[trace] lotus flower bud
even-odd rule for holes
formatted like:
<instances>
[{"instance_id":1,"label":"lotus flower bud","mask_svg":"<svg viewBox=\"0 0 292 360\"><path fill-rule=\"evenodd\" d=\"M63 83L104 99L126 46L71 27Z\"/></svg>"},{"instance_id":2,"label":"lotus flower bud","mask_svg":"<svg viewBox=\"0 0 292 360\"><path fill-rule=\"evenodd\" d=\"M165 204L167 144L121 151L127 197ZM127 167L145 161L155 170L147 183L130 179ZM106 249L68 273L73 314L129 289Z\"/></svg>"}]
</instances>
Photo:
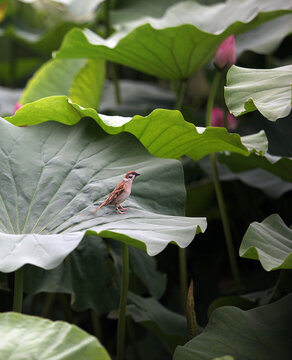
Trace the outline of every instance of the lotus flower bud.
<instances>
[{"instance_id":1,"label":"lotus flower bud","mask_svg":"<svg viewBox=\"0 0 292 360\"><path fill-rule=\"evenodd\" d=\"M217 68L221 70L230 68L236 61L235 44L235 40L234 35L231 35L222 42L217 49L214 60L214 63Z\"/></svg>"},{"instance_id":2,"label":"lotus flower bud","mask_svg":"<svg viewBox=\"0 0 292 360\"><path fill-rule=\"evenodd\" d=\"M214 126L219 127L223 127L224 125L224 113L223 109L219 108L214 108L212 109L211 118L211 125ZM237 126L238 121L237 120L233 115L228 112L227 117L227 128L231 130L234 130Z\"/></svg>"},{"instance_id":3,"label":"lotus flower bud","mask_svg":"<svg viewBox=\"0 0 292 360\"><path fill-rule=\"evenodd\" d=\"M22 107L22 104L21 104L17 102L16 102L14 106L14 109L13 114L16 114L14 113Z\"/></svg>"}]
</instances>

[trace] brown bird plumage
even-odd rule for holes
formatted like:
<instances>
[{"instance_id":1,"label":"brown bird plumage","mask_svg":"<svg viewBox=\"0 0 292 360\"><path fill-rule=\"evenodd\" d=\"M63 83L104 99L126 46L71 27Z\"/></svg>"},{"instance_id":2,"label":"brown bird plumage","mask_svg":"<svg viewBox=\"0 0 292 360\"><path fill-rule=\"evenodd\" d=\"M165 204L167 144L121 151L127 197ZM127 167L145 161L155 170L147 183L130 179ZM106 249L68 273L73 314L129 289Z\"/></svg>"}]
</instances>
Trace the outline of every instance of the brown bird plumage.
<instances>
[{"instance_id":1,"label":"brown bird plumage","mask_svg":"<svg viewBox=\"0 0 292 360\"><path fill-rule=\"evenodd\" d=\"M94 213L102 207L104 206L111 205L115 205L116 210L120 214L125 214L127 209L127 208L122 208L121 203L125 201L130 195L132 187L132 184L136 177L140 175L140 174L135 171L131 171L127 172L123 179L109 195L103 203L95 209L93 213Z\"/></svg>"}]
</instances>

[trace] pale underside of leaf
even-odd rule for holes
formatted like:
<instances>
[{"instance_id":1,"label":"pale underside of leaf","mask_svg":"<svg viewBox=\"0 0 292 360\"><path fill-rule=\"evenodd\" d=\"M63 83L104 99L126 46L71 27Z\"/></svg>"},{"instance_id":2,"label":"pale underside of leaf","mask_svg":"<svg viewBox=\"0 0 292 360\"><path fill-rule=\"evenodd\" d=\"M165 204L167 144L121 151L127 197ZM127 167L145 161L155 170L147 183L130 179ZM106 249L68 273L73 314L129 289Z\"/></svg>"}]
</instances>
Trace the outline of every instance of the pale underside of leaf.
<instances>
[{"instance_id":1,"label":"pale underside of leaf","mask_svg":"<svg viewBox=\"0 0 292 360\"><path fill-rule=\"evenodd\" d=\"M185 194L181 164L177 161L157 158L150 155L132 135L122 134L112 137L103 132L94 121L87 119L72 127L52 122L33 127L19 128L1 119L0 160L0 179L2 186L0 192L0 221L1 271L8 272L15 270L26 263L34 264L49 270L59 265L66 256L77 247L85 234L92 234L116 239L142 249L154 256L172 242L184 247L192 241L196 233L206 229L206 218L183 218ZM127 215L118 215L113 207L102 208L94 215L93 211L122 179L125 173L130 170L135 170L143 175L135 181L132 194L127 203L130 208Z\"/></svg>"},{"instance_id":2,"label":"pale underside of leaf","mask_svg":"<svg viewBox=\"0 0 292 360\"><path fill-rule=\"evenodd\" d=\"M289 115L291 108L292 65L271 69L254 69L242 68L235 66L231 67L227 74L227 85L225 88L225 100L230 112L236 116L244 114L251 111L257 110L269 120L274 121Z\"/></svg>"},{"instance_id":3,"label":"pale underside of leaf","mask_svg":"<svg viewBox=\"0 0 292 360\"><path fill-rule=\"evenodd\" d=\"M279 215L274 214L266 218L262 223L254 222L250 225L243 239L239 252L241 257L259 260L266 271L269 271L279 269L292 269L292 229L287 227Z\"/></svg>"}]
</instances>

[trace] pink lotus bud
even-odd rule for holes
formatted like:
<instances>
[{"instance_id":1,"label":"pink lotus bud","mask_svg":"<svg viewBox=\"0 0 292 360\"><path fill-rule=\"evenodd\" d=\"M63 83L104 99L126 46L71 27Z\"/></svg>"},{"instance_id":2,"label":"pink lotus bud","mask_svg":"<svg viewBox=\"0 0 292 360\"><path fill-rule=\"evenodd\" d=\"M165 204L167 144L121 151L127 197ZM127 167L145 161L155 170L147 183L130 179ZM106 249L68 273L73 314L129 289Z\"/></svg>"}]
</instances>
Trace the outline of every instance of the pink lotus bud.
<instances>
[{"instance_id":1,"label":"pink lotus bud","mask_svg":"<svg viewBox=\"0 0 292 360\"><path fill-rule=\"evenodd\" d=\"M212 109L211 118L211 125L214 126L219 127L223 127L224 125L224 113L223 109L219 108L214 108ZM233 115L228 112L227 117L227 128L231 130L234 130L237 126L238 121L237 120Z\"/></svg>"},{"instance_id":2,"label":"pink lotus bud","mask_svg":"<svg viewBox=\"0 0 292 360\"><path fill-rule=\"evenodd\" d=\"M222 42L217 49L215 56L214 61L215 66L221 70L226 68L227 69L231 67L236 61L235 44L235 40L234 35L231 35Z\"/></svg>"},{"instance_id":3,"label":"pink lotus bud","mask_svg":"<svg viewBox=\"0 0 292 360\"><path fill-rule=\"evenodd\" d=\"M21 104L17 102L16 101L14 108L13 114L15 114L16 111L22 107L22 104Z\"/></svg>"}]
</instances>

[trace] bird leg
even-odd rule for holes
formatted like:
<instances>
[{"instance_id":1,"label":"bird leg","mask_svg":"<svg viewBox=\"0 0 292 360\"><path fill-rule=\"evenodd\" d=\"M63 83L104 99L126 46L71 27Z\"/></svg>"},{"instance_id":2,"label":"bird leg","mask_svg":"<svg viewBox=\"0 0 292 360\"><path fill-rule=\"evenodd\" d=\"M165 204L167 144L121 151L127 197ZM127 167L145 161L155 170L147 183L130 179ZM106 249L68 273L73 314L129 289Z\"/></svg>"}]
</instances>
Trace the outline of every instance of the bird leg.
<instances>
[{"instance_id":1,"label":"bird leg","mask_svg":"<svg viewBox=\"0 0 292 360\"><path fill-rule=\"evenodd\" d=\"M117 204L116 206L116 210L118 214L126 214L126 209L122 208L120 204ZM121 208L125 211L120 211L122 210L119 208Z\"/></svg>"},{"instance_id":2,"label":"bird leg","mask_svg":"<svg viewBox=\"0 0 292 360\"><path fill-rule=\"evenodd\" d=\"M124 208L120 203L119 207L122 211L127 210L128 210L128 207L126 207Z\"/></svg>"}]
</instances>

